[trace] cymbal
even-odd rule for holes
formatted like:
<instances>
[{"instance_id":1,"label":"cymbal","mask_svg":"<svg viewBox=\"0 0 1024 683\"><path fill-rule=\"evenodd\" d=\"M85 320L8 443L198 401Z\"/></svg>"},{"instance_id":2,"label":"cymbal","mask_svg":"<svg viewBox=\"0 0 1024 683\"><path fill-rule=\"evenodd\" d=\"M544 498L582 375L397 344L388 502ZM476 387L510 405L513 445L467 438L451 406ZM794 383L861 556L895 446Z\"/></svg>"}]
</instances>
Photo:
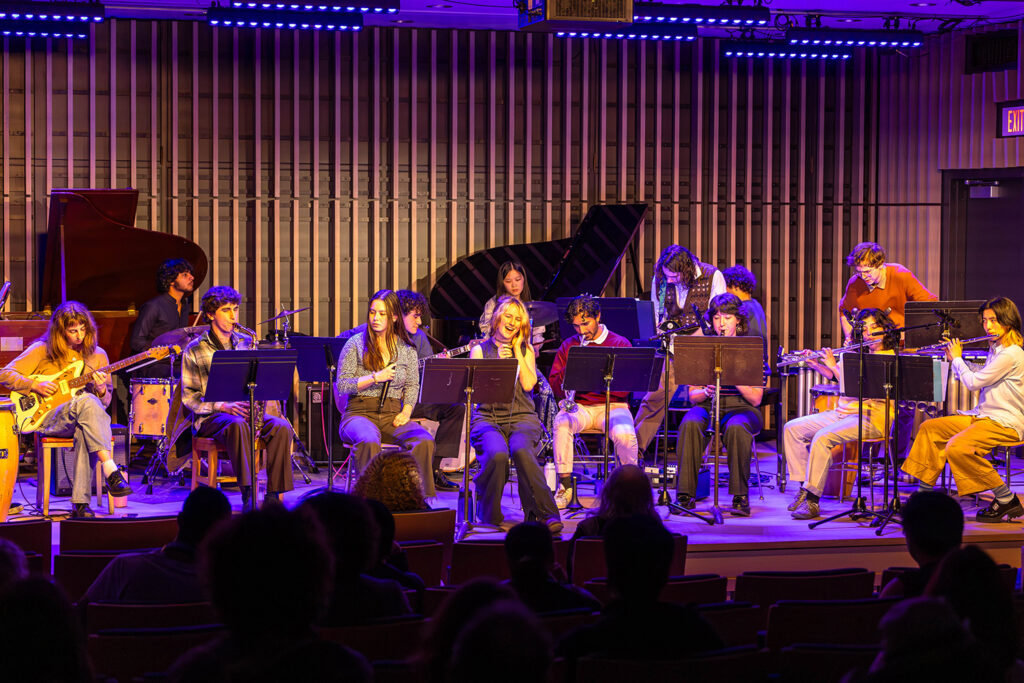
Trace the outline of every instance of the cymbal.
<instances>
[{"instance_id":1,"label":"cymbal","mask_svg":"<svg viewBox=\"0 0 1024 683\"><path fill-rule=\"evenodd\" d=\"M532 301L523 303L534 326L546 326L554 323L558 320L557 308L554 303L545 301Z\"/></svg>"},{"instance_id":2,"label":"cymbal","mask_svg":"<svg viewBox=\"0 0 1024 683\"><path fill-rule=\"evenodd\" d=\"M160 335L153 341L152 346L166 346L177 345L184 347L197 336L205 332L209 329L209 325L202 325L179 328L169 331Z\"/></svg>"},{"instance_id":3,"label":"cymbal","mask_svg":"<svg viewBox=\"0 0 1024 683\"><path fill-rule=\"evenodd\" d=\"M311 309L311 305L303 308L291 310L283 310L282 312L271 318L260 322L259 324L264 324L299 313Z\"/></svg>"}]
</instances>

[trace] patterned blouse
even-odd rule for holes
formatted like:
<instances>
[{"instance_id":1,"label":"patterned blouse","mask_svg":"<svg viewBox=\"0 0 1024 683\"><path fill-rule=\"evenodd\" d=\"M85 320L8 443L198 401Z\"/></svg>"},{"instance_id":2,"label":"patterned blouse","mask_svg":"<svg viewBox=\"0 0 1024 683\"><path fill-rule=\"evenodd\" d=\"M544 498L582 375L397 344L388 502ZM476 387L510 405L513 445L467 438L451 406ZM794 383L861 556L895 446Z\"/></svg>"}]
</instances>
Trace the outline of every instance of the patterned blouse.
<instances>
[{"instance_id":1,"label":"patterned blouse","mask_svg":"<svg viewBox=\"0 0 1024 683\"><path fill-rule=\"evenodd\" d=\"M363 397L379 397L383 383L376 383L361 391L357 390L358 379L373 372L364 366L362 360L365 349L363 334L356 334L349 339L344 346L341 355L341 365L338 371L336 390L337 396L352 395ZM387 398L401 400L404 406L413 406L417 402L420 377L416 350L412 347L399 342L395 370L395 377L388 387Z\"/></svg>"}]
</instances>

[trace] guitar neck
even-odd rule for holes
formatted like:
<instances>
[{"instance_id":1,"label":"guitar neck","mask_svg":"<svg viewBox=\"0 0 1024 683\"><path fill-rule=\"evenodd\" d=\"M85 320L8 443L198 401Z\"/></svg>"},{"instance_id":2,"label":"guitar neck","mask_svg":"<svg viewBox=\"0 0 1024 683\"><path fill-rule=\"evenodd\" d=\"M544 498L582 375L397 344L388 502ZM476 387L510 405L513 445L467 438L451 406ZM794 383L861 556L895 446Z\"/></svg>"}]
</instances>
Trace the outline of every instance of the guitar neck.
<instances>
[{"instance_id":1,"label":"guitar neck","mask_svg":"<svg viewBox=\"0 0 1024 683\"><path fill-rule=\"evenodd\" d=\"M420 360L421 367L426 360L442 358L446 358L459 355L472 349L475 343L470 343L462 346L446 350L440 353L426 357Z\"/></svg>"},{"instance_id":2,"label":"guitar neck","mask_svg":"<svg viewBox=\"0 0 1024 683\"><path fill-rule=\"evenodd\" d=\"M94 374L98 372L110 373L118 371L143 360L147 359L152 356L149 350L129 357L103 367L83 374L68 382L68 386L73 389L82 387L89 383Z\"/></svg>"}]
</instances>

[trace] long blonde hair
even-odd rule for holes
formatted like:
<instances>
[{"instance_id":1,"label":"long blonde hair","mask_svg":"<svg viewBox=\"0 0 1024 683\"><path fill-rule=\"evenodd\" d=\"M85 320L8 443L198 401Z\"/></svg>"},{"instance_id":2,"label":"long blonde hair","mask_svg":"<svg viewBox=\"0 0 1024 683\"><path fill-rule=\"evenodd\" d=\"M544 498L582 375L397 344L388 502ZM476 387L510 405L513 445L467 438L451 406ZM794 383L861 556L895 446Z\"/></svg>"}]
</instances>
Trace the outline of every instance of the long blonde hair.
<instances>
[{"instance_id":1,"label":"long blonde hair","mask_svg":"<svg viewBox=\"0 0 1024 683\"><path fill-rule=\"evenodd\" d=\"M385 329L384 339L389 355L394 361L400 344L411 345L405 327L398 298L394 291L385 289L378 291L373 295L368 303L366 327L363 333L364 349L362 360L363 366L374 372L384 369L385 363L378 343L369 323L370 309L374 301L381 300L386 308L386 314L392 321Z\"/></svg>"},{"instance_id":2,"label":"long blonde hair","mask_svg":"<svg viewBox=\"0 0 1024 683\"><path fill-rule=\"evenodd\" d=\"M522 321L520 327L519 334L522 339L522 351L526 351L530 344L532 338L532 334L528 312L524 304L519 300L511 296L506 295L498 299L491 317L490 324L490 336L493 337L500 323L500 320L506 309L513 308L517 310L521 317Z\"/></svg>"},{"instance_id":3,"label":"long blonde hair","mask_svg":"<svg viewBox=\"0 0 1024 683\"><path fill-rule=\"evenodd\" d=\"M53 312L46 332L42 340L45 344L48 358L59 365L67 364L73 360L72 352L68 344L66 334L68 329L75 325L80 323L85 325L86 331L82 346L82 357L87 358L95 352L97 347L97 326L95 320L86 306L80 302L69 300L59 305Z\"/></svg>"}]
</instances>

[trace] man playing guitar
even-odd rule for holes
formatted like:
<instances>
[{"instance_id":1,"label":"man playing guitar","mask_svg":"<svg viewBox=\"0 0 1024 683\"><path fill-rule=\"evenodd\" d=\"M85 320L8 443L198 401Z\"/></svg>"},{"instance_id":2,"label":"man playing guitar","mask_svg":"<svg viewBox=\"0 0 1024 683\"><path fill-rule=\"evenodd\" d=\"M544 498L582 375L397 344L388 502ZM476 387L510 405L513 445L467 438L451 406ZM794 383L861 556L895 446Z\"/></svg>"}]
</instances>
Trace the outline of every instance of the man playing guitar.
<instances>
[{"instance_id":1,"label":"man playing guitar","mask_svg":"<svg viewBox=\"0 0 1024 683\"><path fill-rule=\"evenodd\" d=\"M90 383L69 401L52 410L44 419L37 430L41 435L74 439L76 461L72 487L72 518L94 517L89 505L92 456L101 462L110 495L121 498L132 493L129 485L112 459L110 418L106 411L112 398L113 384L107 372L95 372ZM48 397L61 390L57 382L45 381L34 376L47 376L56 374L75 361L82 361L86 369L105 368L109 363L107 353L97 345L97 327L92 315L84 305L75 301L65 301L54 310L44 337L32 344L0 371L0 387L11 391L32 392L41 397ZM49 482L39 482L39 486L48 486Z\"/></svg>"}]
</instances>

